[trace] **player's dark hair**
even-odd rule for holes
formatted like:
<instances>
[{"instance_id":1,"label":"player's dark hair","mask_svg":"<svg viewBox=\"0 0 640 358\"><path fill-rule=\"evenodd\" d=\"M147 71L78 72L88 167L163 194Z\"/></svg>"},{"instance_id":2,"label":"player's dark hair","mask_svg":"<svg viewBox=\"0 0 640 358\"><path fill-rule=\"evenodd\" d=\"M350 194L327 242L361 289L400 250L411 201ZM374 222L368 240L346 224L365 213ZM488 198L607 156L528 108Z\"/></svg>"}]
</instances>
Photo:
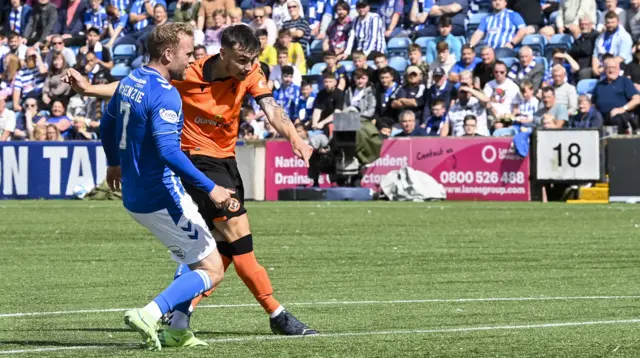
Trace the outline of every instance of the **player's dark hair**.
<instances>
[{"instance_id":1,"label":"player's dark hair","mask_svg":"<svg viewBox=\"0 0 640 358\"><path fill-rule=\"evenodd\" d=\"M258 54L261 48L259 39L254 32L249 26L242 24L237 24L239 25L230 26L224 29L221 36L221 48L231 49L237 47L237 49L250 54Z\"/></svg>"},{"instance_id":2,"label":"player's dark hair","mask_svg":"<svg viewBox=\"0 0 640 358\"><path fill-rule=\"evenodd\" d=\"M183 36L194 37L193 27L190 24L178 22L173 23L167 23L156 27L147 38L147 49L149 53L151 61L156 61L161 59L164 53L167 48L176 48L180 41L180 37Z\"/></svg>"},{"instance_id":3,"label":"player's dark hair","mask_svg":"<svg viewBox=\"0 0 640 358\"><path fill-rule=\"evenodd\" d=\"M261 37L263 36L268 37L268 31L265 29L257 29L256 32L256 36Z\"/></svg>"},{"instance_id":4,"label":"player's dark hair","mask_svg":"<svg viewBox=\"0 0 640 358\"><path fill-rule=\"evenodd\" d=\"M294 73L294 70L292 66L284 66L281 71L281 74L283 77L287 75L291 75L291 77Z\"/></svg>"}]
</instances>

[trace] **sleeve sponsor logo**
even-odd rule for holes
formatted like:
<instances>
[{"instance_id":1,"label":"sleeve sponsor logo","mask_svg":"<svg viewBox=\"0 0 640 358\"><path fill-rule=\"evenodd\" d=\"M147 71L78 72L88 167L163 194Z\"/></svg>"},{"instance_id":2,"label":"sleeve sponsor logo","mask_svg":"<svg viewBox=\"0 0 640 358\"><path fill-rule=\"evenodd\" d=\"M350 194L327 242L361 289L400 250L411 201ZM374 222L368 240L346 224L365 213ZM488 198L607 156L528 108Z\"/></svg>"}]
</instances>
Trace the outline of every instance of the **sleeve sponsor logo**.
<instances>
[{"instance_id":1,"label":"sleeve sponsor logo","mask_svg":"<svg viewBox=\"0 0 640 358\"><path fill-rule=\"evenodd\" d=\"M159 113L160 117L165 121L171 123L177 123L179 119L178 115L175 111L171 110L167 110L163 108L159 110Z\"/></svg>"}]
</instances>

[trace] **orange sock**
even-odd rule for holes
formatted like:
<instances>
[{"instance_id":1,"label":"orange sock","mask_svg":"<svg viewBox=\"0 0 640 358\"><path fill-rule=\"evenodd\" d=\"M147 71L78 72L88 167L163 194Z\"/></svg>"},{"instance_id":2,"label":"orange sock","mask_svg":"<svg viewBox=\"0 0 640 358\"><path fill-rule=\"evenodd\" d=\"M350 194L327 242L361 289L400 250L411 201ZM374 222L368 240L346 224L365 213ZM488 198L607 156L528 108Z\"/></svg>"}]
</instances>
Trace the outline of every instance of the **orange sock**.
<instances>
[{"instance_id":1,"label":"orange sock","mask_svg":"<svg viewBox=\"0 0 640 358\"><path fill-rule=\"evenodd\" d=\"M280 307L280 303L273 297L273 291L271 283L266 271L258 262L253 251L245 254L233 256L233 262L238 275L249 289L266 312L270 314Z\"/></svg>"},{"instance_id":2,"label":"orange sock","mask_svg":"<svg viewBox=\"0 0 640 358\"><path fill-rule=\"evenodd\" d=\"M209 297L213 292L216 288L217 286L210 289L212 290L207 291L193 299L191 303L191 311L193 311L203 297ZM222 261L223 261L224 271L226 272L232 261L231 259L224 255L221 255Z\"/></svg>"}]
</instances>

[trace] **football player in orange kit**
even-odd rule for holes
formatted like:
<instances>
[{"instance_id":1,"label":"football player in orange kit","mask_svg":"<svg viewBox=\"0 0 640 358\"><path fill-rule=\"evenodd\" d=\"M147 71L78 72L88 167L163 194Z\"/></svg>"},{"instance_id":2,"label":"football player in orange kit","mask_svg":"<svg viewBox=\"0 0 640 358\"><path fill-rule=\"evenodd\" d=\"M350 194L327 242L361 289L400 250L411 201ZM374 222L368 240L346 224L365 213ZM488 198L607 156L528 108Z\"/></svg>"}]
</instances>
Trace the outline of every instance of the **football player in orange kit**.
<instances>
[{"instance_id":1,"label":"football player in orange kit","mask_svg":"<svg viewBox=\"0 0 640 358\"><path fill-rule=\"evenodd\" d=\"M218 184L235 191L228 207L220 209L216 207L206 194L184 183L186 189L196 203L209 228L216 228L214 232L225 270L233 263L237 273L270 317L270 326L274 334L293 335L308 335L317 333L288 313L273 296L273 290L266 270L257 262L253 249L253 240L244 203L244 189L235 158L235 149L239 124L239 115L245 94L252 95L265 114L269 122L282 136L290 141L293 152L307 163L313 149L300 138L292 122L274 99L257 59L260 52L260 41L251 28L242 24L229 27L222 32L220 53L197 61L187 70L187 78L183 81L174 81L170 84L178 89L183 102L184 126L181 138L181 147L197 168ZM190 308L188 304L182 307L177 307L172 316L170 328L162 333L161 339L164 345L180 346L180 335L188 329ZM92 85L75 70L69 70L66 79L78 93L98 97L111 97L117 89L118 82L105 85ZM189 267L179 266L176 277L186 272ZM200 301L198 297L190 304L194 307ZM198 344L207 344L199 340Z\"/></svg>"}]
</instances>

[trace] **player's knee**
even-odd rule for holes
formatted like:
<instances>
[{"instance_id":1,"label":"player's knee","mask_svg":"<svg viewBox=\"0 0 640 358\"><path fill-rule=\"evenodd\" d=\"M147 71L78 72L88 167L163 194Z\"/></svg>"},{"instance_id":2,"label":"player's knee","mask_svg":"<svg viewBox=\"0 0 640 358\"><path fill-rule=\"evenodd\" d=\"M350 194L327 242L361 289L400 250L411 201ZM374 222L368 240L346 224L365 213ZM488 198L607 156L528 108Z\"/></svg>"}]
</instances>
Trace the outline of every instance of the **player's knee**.
<instances>
[{"instance_id":1,"label":"player's knee","mask_svg":"<svg viewBox=\"0 0 640 358\"><path fill-rule=\"evenodd\" d=\"M234 242L250 234L250 228L248 219L245 213L239 216L230 218L225 221L220 221L215 223L216 229L220 231L225 238L227 242Z\"/></svg>"},{"instance_id":2,"label":"player's knee","mask_svg":"<svg viewBox=\"0 0 640 358\"><path fill-rule=\"evenodd\" d=\"M253 242L252 235L248 234L230 243L233 251L233 255L237 256L242 255L253 252Z\"/></svg>"}]
</instances>

